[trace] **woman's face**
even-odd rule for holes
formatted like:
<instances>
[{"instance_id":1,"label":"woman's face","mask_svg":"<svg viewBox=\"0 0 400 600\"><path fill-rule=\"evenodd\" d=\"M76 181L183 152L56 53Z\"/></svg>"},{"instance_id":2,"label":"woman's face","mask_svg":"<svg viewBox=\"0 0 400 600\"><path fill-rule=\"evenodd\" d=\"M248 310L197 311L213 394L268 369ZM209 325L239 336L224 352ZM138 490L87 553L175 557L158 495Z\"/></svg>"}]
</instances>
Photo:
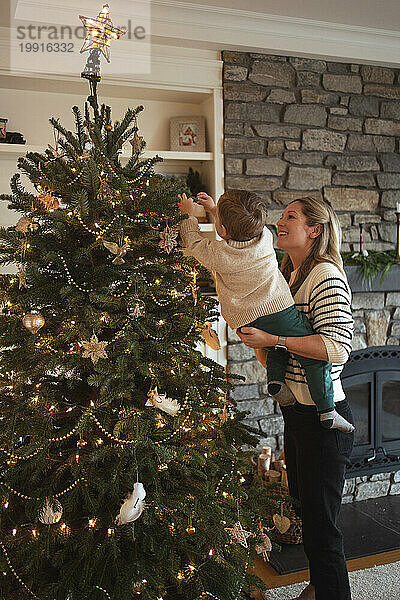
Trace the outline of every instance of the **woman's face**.
<instances>
[{"instance_id":1,"label":"woman's face","mask_svg":"<svg viewBox=\"0 0 400 600\"><path fill-rule=\"evenodd\" d=\"M302 210L302 203L296 200L287 206L277 224L277 232L278 236L277 247L289 253L299 251L304 251L311 249L314 240L317 236L316 231L317 226L308 226L306 222L306 218Z\"/></svg>"}]
</instances>

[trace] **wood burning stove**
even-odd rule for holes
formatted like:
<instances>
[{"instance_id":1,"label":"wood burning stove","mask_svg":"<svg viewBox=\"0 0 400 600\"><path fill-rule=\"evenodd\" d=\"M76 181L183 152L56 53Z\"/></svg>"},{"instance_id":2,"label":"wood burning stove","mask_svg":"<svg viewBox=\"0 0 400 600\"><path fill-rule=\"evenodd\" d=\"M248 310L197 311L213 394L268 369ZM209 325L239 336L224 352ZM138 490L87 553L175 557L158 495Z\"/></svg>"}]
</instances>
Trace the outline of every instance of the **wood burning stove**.
<instances>
[{"instance_id":1,"label":"wood burning stove","mask_svg":"<svg viewBox=\"0 0 400 600\"><path fill-rule=\"evenodd\" d=\"M342 384L351 407L356 426L355 443L346 477L353 477L393 471L400 469L400 346L384 346L380 347L372 347L352 352L348 361L342 373Z\"/></svg>"}]
</instances>

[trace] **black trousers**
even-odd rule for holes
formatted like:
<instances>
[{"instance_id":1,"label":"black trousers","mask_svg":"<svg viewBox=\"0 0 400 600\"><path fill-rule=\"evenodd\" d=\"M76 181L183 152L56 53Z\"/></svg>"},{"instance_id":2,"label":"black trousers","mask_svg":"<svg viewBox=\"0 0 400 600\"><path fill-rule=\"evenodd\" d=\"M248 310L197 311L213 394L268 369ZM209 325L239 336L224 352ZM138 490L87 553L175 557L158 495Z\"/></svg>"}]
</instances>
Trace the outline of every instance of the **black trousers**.
<instances>
[{"instance_id":1,"label":"black trousers","mask_svg":"<svg viewBox=\"0 0 400 600\"><path fill-rule=\"evenodd\" d=\"M307 406L296 402L293 406L281 407L285 423L284 445L290 496L299 501L300 513L303 523L303 533L304 549L310 564L310 579L316 590L316 600L352 600L343 546L342 534L337 524L344 483L345 468L348 463L354 440L354 434L344 433L336 429L328 430L321 427L315 406ZM351 412L348 402L344 400L335 404L336 409L344 418L353 423Z\"/></svg>"}]
</instances>

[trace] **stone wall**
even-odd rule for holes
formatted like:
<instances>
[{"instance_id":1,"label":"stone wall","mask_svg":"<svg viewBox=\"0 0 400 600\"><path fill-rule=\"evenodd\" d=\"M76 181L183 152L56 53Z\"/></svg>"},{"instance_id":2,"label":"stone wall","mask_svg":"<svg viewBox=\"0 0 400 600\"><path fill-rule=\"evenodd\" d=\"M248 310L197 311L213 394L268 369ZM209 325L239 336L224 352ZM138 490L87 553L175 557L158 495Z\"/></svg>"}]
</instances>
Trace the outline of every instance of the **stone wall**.
<instances>
[{"instance_id":1,"label":"stone wall","mask_svg":"<svg viewBox=\"0 0 400 600\"><path fill-rule=\"evenodd\" d=\"M346 480L343 493L343 503L347 503L357 501L389 495L400 495L400 471L397 472L376 474L369 476L351 478Z\"/></svg>"},{"instance_id":2,"label":"stone wall","mask_svg":"<svg viewBox=\"0 0 400 600\"><path fill-rule=\"evenodd\" d=\"M399 78L400 70L299 58L290 58L246 53L224 52L225 174L226 188L240 187L257 191L265 200L269 208L269 223L275 224L284 206L297 197L309 194L329 200L339 216L343 229L343 250L358 250L359 224L363 224L364 248L380 250L393 248L396 234L394 208L400 197L400 89ZM228 331L228 370L245 375L246 381L238 385L233 394L239 409L249 411L247 422L260 432L259 448L266 445L280 451L283 441L283 421L278 404L267 394L265 372L254 357L253 351L244 346L234 332ZM353 313L355 320L354 350L374 345L400 345L400 292L358 292L353 295ZM400 493L400 472L353 478L346 482L344 501L354 501L383 495Z\"/></svg>"},{"instance_id":3,"label":"stone wall","mask_svg":"<svg viewBox=\"0 0 400 600\"><path fill-rule=\"evenodd\" d=\"M364 224L364 248L382 250L394 247L396 237L394 208L400 199L400 98L399 69L298 58L234 52L224 52L224 85L225 182L227 188L239 187L256 191L264 197L269 207L270 223L276 223L284 205L300 195L310 194L327 199L338 213L343 227L343 250L358 249L359 223Z\"/></svg>"},{"instance_id":4,"label":"stone wall","mask_svg":"<svg viewBox=\"0 0 400 600\"><path fill-rule=\"evenodd\" d=\"M395 345L400 345L400 292L359 292L353 294L352 301L352 310L355 324L354 337L352 342L353 350L361 349L372 346Z\"/></svg>"}]
</instances>

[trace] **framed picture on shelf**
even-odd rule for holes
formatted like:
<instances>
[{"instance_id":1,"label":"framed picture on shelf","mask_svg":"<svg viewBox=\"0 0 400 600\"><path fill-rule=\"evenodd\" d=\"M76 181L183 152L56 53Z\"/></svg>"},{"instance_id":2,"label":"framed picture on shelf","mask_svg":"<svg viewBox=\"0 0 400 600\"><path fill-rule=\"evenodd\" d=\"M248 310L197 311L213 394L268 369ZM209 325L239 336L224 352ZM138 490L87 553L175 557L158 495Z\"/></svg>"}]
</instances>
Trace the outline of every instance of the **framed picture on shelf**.
<instances>
[{"instance_id":1,"label":"framed picture on shelf","mask_svg":"<svg viewBox=\"0 0 400 600\"><path fill-rule=\"evenodd\" d=\"M0 138L6 138L6 124L8 120L9 119L4 118L0 118Z\"/></svg>"},{"instance_id":2,"label":"framed picture on shelf","mask_svg":"<svg viewBox=\"0 0 400 600\"><path fill-rule=\"evenodd\" d=\"M170 119L170 151L197 152L204 152L206 148L205 139L205 118L201 116L190 116L186 117L175 117Z\"/></svg>"}]
</instances>

